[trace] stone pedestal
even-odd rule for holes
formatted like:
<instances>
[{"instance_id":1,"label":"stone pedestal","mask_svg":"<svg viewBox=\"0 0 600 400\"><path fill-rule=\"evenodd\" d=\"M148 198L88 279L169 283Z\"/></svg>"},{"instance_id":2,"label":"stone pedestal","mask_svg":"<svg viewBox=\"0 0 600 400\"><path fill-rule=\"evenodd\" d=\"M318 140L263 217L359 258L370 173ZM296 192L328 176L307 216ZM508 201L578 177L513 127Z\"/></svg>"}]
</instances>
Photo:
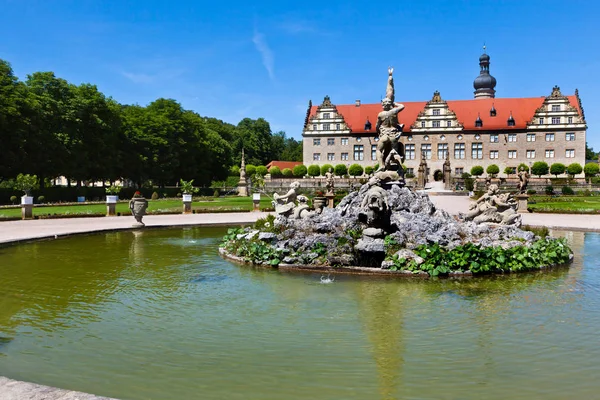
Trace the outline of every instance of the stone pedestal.
<instances>
[{"instance_id":1,"label":"stone pedestal","mask_svg":"<svg viewBox=\"0 0 600 400\"><path fill-rule=\"evenodd\" d=\"M107 213L105 214L108 216L115 216L116 214L116 205L118 197L119 196L111 195L107 195L106 198Z\"/></svg>"},{"instance_id":2,"label":"stone pedestal","mask_svg":"<svg viewBox=\"0 0 600 400\"><path fill-rule=\"evenodd\" d=\"M315 210L320 212L326 205L327 203L327 198L325 197L314 197L313 200L313 206Z\"/></svg>"},{"instance_id":3,"label":"stone pedestal","mask_svg":"<svg viewBox=\"0 0 600 400\"><path fill-rule=\"evenodd\" d=\"M183 197L183 214L187 214L192 213L192 195L190 194L184 194Z\"/></svg>"},{"instance_id":4,"label":"stone pedestal","mask_svg":"<svg viewBox=\"0 0 600 400\"><path fill-rule=\"evenodd\" d=\"M260 193L254 193L253 196L253 211L258 212L260 211Z\"/></svg>"},{"instance_id":5,"label":"stone pedestal","mask_svg":"<svg viewBox=\"0 0 600 400\"><path fill-rule=\"evenodd\" d=\"M242 184L240 180L240 184L238 186L238 196L243 197L248 197L248 188L246 183Z\"/></svg>"},{"instance_id":6,"label":"stone pedestal","mask_svg":"<svg viewBox=\"0 0 600 400\"><path fill-rule=\"evenodd\" d=\"M333 193L326 193L325 196L327 200L327 207L332 208L334 208L334 204L335 194Z\"/></svg>"},{"instance_id":7,"label":"stone pedestal","mask_svg":"<svg viewBox=\"0 0 600 400\"><path fill-rule=\"evenodd\" d=\"M529 195L525 194L520 194L516 196L518 206L517 211L519 213L529 213L528 208L528 201Z\"/></svg>"},{"instance_id":8,"label":"stone pedestal","mask_svg":"<svg viewBox=\"0 0 600 400\"><path fill-rule=\"evenodd\" d=\"M31 196L22 196L21 200L22 214L22 219L32 219L33 217L33 197Z\"/></svg>"}]
</instances>

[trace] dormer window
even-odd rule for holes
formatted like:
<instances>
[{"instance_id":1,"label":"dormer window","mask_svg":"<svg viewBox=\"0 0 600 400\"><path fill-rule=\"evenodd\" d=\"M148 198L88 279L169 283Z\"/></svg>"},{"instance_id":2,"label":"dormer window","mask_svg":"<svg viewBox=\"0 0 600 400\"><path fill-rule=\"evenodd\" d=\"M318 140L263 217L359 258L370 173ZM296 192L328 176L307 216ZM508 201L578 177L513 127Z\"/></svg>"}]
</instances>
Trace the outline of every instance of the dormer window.
<instances>
[{"instance_id":1,"label":"dormer window","mask_svg":"<svg viewBox=\"0 0 600 400\"><path fill-rule=\"evenodd\" d=\"M495 117L496 115L496 110L493 104L492 107L490 110L490 115L491 117Z\"/></svg>"},{"instance_id":2,"label":"dormer window","mask_svg":"<svg viewBox=\"0 0 600 400\"><path fill-rule=\"evenodd\" d=\"M475 127L481 127L483 126L483 122L480 117L478 113L478 116L475 122Z\"/></svg>"},{"instance_id":3,"label":"dormer window","mask_svg":"<svg viewBox=\"0 0 600 400\"><path fill-rule=\"evenodd\" d=\"M371 122L370 122L367 117L366 123L365 121L364 129L367 131L371 130L372 126Z\"/></svg>"},{"instance_id":4,"label":"dormer window","mask_svg":"<svg viewBox=\"0 0 600 400\"><path fill-rule=\"evenodd\" d=\"M515 126L515 121L512 115L512 112L511 112L509 117L507 121L507 125L510 126Z\"/></svg>"}]
</instances>

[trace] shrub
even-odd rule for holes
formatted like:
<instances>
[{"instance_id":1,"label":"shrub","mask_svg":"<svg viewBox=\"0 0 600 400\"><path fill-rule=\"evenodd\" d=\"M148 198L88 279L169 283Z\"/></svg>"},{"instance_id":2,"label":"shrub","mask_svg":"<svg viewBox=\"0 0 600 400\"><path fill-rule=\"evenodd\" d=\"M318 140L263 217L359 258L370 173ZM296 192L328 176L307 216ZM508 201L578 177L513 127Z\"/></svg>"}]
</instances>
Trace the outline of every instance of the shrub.
<instances>
[{"instance_id":1,"label":"shrub","mask_svg":"<svg viewBox=\"0 0 600 400\"><path fill-rule=\"evenodd\" d=\"M260 174L258 175L264 176L268 174L268 171L266 167L264 166L257 166L255 172L255 174Z\"/></svg>"},{"instance_id":2,"label":"shrub","mask_svg":"<svg viewBox=\"0 0 600 400\"><path fill-rule=\"evenodd\" d=\"M374 171L373 167L369 166L367 166L366 168L365 166L364 173L367 175L371 175Z\"/></svg>"},{"instance_id":3,"label":"shrub","mask_svg":"<svg viewBox=\"0 0 600 400\"><path fill-rule=\"evenodd\" d=\"M23 191L27 196L31 196L31 191L39 188L39 181L36 175L22 174L20 173L17 177L13 189Z\"/></svg>"},{"instance_id":4,"label":"shrub","mask_svg":"<svg viewBox=\"0 0 600 400\"><path fill-rule=\"evenodd\" d=\"M309 176L314 177L319 176L321 172L321 170L319 166L317 165L310 165L307 171Z\"/></svg>"},{"instance_id":5,"label":"shrub","mask_svg":"<svg viewBox=\"0 0 600 400\"><path fill-rule=\"evenodd\" d=\"M213 197L218 197L220 196L220 192L219 189L215 189L213 193Z\"/></svg>"},{"instance_id":6,"label":"shrub","mask_svg":"<svg viewBox=\"0 0 600 400\"><path fill-rule=\"evenodd\" d=\"M231 166L229 170L229 175L232 176L239 176L240 172L240 167L236 165L232 166Z\"/></svg>"},{"instance_id":7,"label":"shrub","mask_svg":"<svg viewBox=\"0 0 600 400\"><path fill-rule=\"evenodd\" d=\"M334 167L334 171L335 175L339 176L343 176L347 174L347 167L343 164L339 164Z\"/></svg>"},{"instance_id":8,"label":"shrub","mask_svg":"<svg viewBox=\"0 0 600 400\"><path fill-rule=\"evenodd\" d=\"M564 173L566 169L566 167L564 164L560 163L553 163L550 167L550 173L558 177L558 175Z\"/></svg>"},{"instance_id":9,"label":"shrub","mask_svg":"<svg viewBox=\"0 0 600 400\"><path fill-rule=\"evenodd\" d=\"M522 167L523 168L528 172L531 172L530 169L528 165L524 163L520 163L518 167L517 166L517 171L515 172L521 171Z\"/></svg>"},{"instance_id":10,"label":"shrub","mask_svg":"<svg viewBox=\"0 0 600 400\"><path fill-rule=\"evenodd\" d=\"M580 164L576 163L571 163L567 168L567 173L573 177L575 177L573 176L579 174L583 171L583 167Z\"/></svg>"},{"instance_id":11,"label":"shrub","mask_svg":"<svg viewBox=\"0 0 600 400\"><path fill-rule=\"evenodd\" d=\"M600 167L598 163L593 162L591 163L586 163L583 169L586 176L591 177L597 175L600 171Z\"/></svg>"},{"instance_id":12,"label":"shrub","mask_svg":"<svg viewBox=\"0 0 600 400\"><path fill-rule=\"evenodd\" d=\"M44 203L45 201L45 196L41 195L37 198L38 203Z\"/></svg>"},{"instance_id":13,"label":"shrub","mask_svg":"<svg viewBox=\"0 0 600 400\"><path fill-rule=\"evenodd\" d=\"M151 199L154 200L158 200L159 198L159 194L155 191L154 191L151 196Z\"/></svg>"},{"instance_id":14,"label":"shrub","mask_svg":"<svg viewBox=\"0 0 600 400\"><path fill-rule=\"evenodd\" d=\"M495 164L490 164L486 169L487 174L494 176L498 174L500 171L500 170L499 166Z\"/></svg>"},{"instance_id":15,"label":"shrub","mask_svg":"<svg viewBox=\"0 0 600 400\"><path fill-rule=\"evenodd\" d=\"M471 175L476 176L481 176L484 172L484 170L482 166L473 166L470 171Z\"/></svg>"},{"instance_id":16,"label":"shrub","mask_svg":"<svg viewBox=\"0 0 600 400\"><path fill-rule=\"evenodd\" d=\"M536 190L532 189L528 189L527 192L528 195L533 195L537 193Z\"/></svg>"},{"instance_id":17,"label":"shrub","mask_svg":"<svg viewBox=\"0 0 600 400\"><path fill-rule=\"evenodd\" d=\"M10 200L12 204L16 204L17 198L18 197L14 195L10 197Z\"/></svg>"},{"instance_id":18,"label":"shrub","mask_svg":"<svg viewBox=\"0 0 600 400\"><path fill-rule=\"evenodd\" d=\"M249 164L245 166L246 171L246 175L248 176L252 176L255 175L256 171L256 166Z\"/></svg>"},{"instance_id":19,"label":"shrub","mask_svg":"<svg viewBox=\"0 0 600 400\"><path fill-rule=\"evenodd\" d=\"M572 188L568 186L563 186L561 189L562 194L565 195L574 195L574 192Z\"/></svg>"},{"instance_id":20,"label":"shrub","mask_svg":"<svg viewBox=\"0 0 600 400\"><path fill-rule=\"evenodd\" d=\"M280 177L282 174L282 172L279 167L275 166L272 166L269 170L270 175L273 177Z\"/></svg>"},{"instance_id":21,"label":"shrub","mask_svg":"<svg viewBox=\"0 0 600 400\"><path fill-rule=\"evenodd\" d=\"M378 163L373 166L374 171L377 171L379 169L379 165Z\"/></svg>"},{"instance_id":22,"label":"shrub","mask_svg":"<svg viewBox=\"0 0 600 400\"><path fill-rule=\"evenodd\" d=\"M464 182L465 188L467 191L472 192L474 189L475 183L475 179L468 177L469 178L464 178Z\"/></svg>"},{"instance_id":23,"label":"shrub","mask_svg":"<svg viewBox=\"0 0 600 400\"><path fill-rule=\"evenodd\" d=\"M325 164L321 166L320 171L321 175L324 176L328 172L330 168L333 170L333 166L330 164Z\"/></svg>"},{"instance_id":24,"label":"shrub","mask_svg":"<svg viewBox=\"0 0 600 400\"><path fill-rule=\"evenodd\" d=\"M462 179L467 179L471 177L471 176L472 175L467 172L463 172L461 176Z\"/></svg>"},{"instance_id":25,"label":"shrub","mask_svg":"<svg viewBox=\"0 0 600 400\"><path fill-rule=\"evenodd\" d=\"M354 177L359 176L363 174L363 167L358 164L354 164L350 166L348 170L348 174Z\"/></svg>"},{"instance_id":26,"label":"shrub","mask_svg":"<svg viewBox=\"0 0 600 400\"><path fill-rule=\"evenodd\" d=\"M298 165L293 168L293 175L296 177L302 177L306 175L307 173L307 167L301 164L302 165Z\"/></svg>"},{"instance_id":27,"label":"shrub","mask_svg":"<svg viewBox=\"0 0 600 400\"><path fill-rule=\"evenodd\" d=\"M553 195L554 193L554 191L553 186L549 185L550 186L546 186L544 190L546 195Z\"/></svg>"},{"instance_id":28,"label":"shrub","mask_svg":"<svg viewBox=\"0 0 600 400\"><path fill-rule=\"evenodd\" d=\"M109 195L117 195L121 192L122 188L121 186L111 185L113 186L107 187L105 189L105 193Z\"/></svg>"},{"instance_id":29,"label":"shrub","mask_svg":"<svg viewBox=\"0 0 600 400\"><path fill-rule=\"evenodd\" d=\"M288 168L284 168L282 171L282 175L286 177L291 177L293 176L293 172L292 169Z\"/></svg>"},{"instance_id":30,"label":"shrub","mask_svg":"<svg viewBox=\"0 0 600 400\"><path fill-rule=\"evenodd\" d=\"M504 174L506 174L508 176L512 174L515 174L515 168L513 167L506 167L504 170Z\"/></svg>"},{"instance_id":31,"label":"shrub","mask_svg":"<svg viewBox=\"0 0 600 400\"><path fill-rule=\"evenodd\" d=\"M197 193L199 189L194 187L193 185L194 179L187 181L180 179L180 188L183 192L185 194L193 194Z\"/></svg>"},{"instance_id":32,"label":"shrub","mask_svg":"<svg viewBox=\"0 0 600 400\"><path fill-rule=\"evenodd\" d=\"M537 161L532 165L531 172L534 175L538 175L536 176L540 177L549 173L549 167L547 163L543 161Z\"/></svg>"},{"instance_id":33,"label":"shrub","mask_svg":"<svg viewBox=\"0 0 600 400\"><path fill-rule=\"evenodd\" d=\"M406 173L405 175L405 179L406 178L410 179L415 177L416 176L412 173Z\"/></svg>"}]
</instances>

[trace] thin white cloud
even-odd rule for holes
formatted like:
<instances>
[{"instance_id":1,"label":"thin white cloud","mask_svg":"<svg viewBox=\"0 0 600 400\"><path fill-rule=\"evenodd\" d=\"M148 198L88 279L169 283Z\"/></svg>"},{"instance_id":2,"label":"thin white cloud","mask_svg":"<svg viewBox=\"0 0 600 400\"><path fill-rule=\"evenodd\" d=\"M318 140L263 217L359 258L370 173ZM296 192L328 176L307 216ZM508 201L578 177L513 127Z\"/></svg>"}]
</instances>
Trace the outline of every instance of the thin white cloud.
<instances>
[{"instance_id":1,"label":"thin white cloud","mask_svg":"<svg viewBox=\"0 0 600 400\"><path fill-rule=\"evenodd\" d=\"M128 79L135 83L140 83L147 84L152 83L156 80L156 76L154 76L142 73L132 73L124 71L120 73Z\"/></svg>"},{"instance_id":2,"label":"thin white cloud","mask_svg":"<svg viewBox=\"0 0 600 400\"><path fill-rule=\"evenodd\" d=\"M279 27L284 31L289 34L315 33L318 31L311 23L301 20L289 20L280 24Z\"/></svg>"},{"instance_id":3,"label":"thin white cloud","mask_svg":"<svg viewBox=\"0 0 600 400\"><path fill-rule=\"evenodd\" d=\"M252 40L257 50L261 55L264 66L268 73L271 80L274 80L274 56L265 39L265 36L261 33L255 28L254 33Z\"/></svg>"}]
</instances>

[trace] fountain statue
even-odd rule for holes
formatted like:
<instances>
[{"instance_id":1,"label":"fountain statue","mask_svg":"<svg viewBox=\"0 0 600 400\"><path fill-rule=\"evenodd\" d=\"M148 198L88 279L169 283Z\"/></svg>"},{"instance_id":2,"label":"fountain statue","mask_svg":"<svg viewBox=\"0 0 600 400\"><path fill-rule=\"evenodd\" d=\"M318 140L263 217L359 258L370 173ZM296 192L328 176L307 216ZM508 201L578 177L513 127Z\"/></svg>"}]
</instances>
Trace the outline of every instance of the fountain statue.
<instances>
[{"instance_id":1,"label":"fountain statue","mask_svg":"<svg viewBox=\"0 0 600 400\"><path fill-rule=\"evenodd\" d=\"M521 215L516 212L514 198L509 194L500 194L497 185L490 183L487 193L478 200L469 211L458 220L434 205L425 193L417 192L405 186L402 167L403 151L399 141L403 125L399 123L398 116L404 106L394 102L393 68L389 68L386 95L377 119L377 157L379 167L366 183L351 192L334 208L326 207L310 212L306 197L298 195L299 182L293 182L285 195L275 194L273 204L277 217L257 224L255 229L245 228L229 233L221 249L222 254L254 263L284 266L302 264L304 268L333 271L362 271L432 276L443 275L458 275L491 272L501 273L533 269L565 263L572 259L572 253L563 240L540 238L530 231L521 230ZM333 174L329 171L326 186L328 191L333 192ZM258 253L248 251L247 241L254 241L254 249L265 247ZM421 186L425 185L426 163L423 157ZM444 167L448 177L450 168L448 160Z\"/></svg>"}]
</instances>

